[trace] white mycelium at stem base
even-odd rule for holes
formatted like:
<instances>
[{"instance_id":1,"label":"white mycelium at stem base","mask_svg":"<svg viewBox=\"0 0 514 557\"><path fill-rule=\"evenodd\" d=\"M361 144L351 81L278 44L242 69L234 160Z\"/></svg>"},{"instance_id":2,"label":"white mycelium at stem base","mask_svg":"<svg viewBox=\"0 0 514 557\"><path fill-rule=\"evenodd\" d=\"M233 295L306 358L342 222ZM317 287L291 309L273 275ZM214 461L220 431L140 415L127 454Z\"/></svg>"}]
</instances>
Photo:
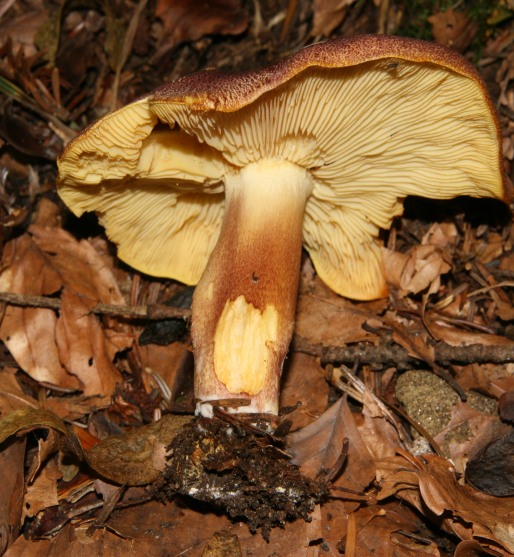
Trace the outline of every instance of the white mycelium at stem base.
<instances>
[{"instance_id":1,"label":"white mycelium at stem base","mask_svg":"<svg viewBox=\"0 0 514 557\"><path fill-rule=\"evenodd\" d=\"M212 401L229 399L249 399L250 405L238 408L246 412L278 413L280 375L293 330L302 245L302 228L305 204L312 189L312 180L308 171L290 162L271 159L266 159L259 162L252 163L225 178L226 201L224 218L219 238L195 292L192 310L192 334L195 359L195 395L201 401Z\"/></svg>"}]
</instances>

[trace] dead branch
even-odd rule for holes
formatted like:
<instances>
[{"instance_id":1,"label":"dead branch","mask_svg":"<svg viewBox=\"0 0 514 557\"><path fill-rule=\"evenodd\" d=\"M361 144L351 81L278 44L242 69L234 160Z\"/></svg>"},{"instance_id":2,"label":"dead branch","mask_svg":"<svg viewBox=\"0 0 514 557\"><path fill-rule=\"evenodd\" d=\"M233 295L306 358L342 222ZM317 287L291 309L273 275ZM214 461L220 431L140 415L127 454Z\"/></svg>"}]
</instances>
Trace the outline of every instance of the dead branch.
<instances>
[{"instance_id":1,"label":"dead branch","mask_svg":"<svg viewBox=\"0 0 514 557\"><path fill-rule=\"evenodd\" d=\"M357 345L347 346L327 346L311 343L302 337L294 336L294 350L320 357L323 364L342 364L351 366L357 361L362 364L370 365L372 369L379 370L389 366L394 366L400 370L409 369L418 364L420 360L413 357L401 346L393 343L381 343L377 346L370 344L361 343ZM438 342L434 344L435 352L435 362L441 366L491 363L498 364L514 362L514 343L507 345L488 345L476 344L464 346L452 346L442 342Z\"/></svg>"},{"instance_id":2,"label":"dead branch","mask_svg":"<svg viewBox=\"0 0 514 557\"><path fill-rule=\"evenodd\" d=\"M129 318L134 319L157 320L180 318L187 319L190 315L190 309L177 308L161 304L156 304L145 306L128 306L98 303L91 309L91 313L98 315ZM7 292L0 292L0 301L12 305L20 307L44 308L58 311L62 308L61 299L44 296L25 295Z\"/></svg>"}]
</instances>

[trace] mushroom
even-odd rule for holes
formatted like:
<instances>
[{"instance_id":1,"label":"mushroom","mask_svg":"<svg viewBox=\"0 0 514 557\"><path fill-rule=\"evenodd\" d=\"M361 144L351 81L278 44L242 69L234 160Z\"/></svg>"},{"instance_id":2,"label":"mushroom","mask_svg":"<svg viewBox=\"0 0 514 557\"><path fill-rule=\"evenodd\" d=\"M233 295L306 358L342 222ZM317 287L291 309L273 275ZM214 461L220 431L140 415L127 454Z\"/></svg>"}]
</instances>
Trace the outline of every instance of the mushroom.
<instances>
[{"instance_id":1,"label":"mushroom","mask_svg":"<svg viewBox=\"0 0 514 557\"><path fill-rule=\"evenodd\" d=\"M386 296L379 235L403 211L402 200L409 195L446 199L462 195L508 198L510 194L502 166L500 126L487 90L475 69L458 53L428 42L388 36L358 36L315 44L266 69L243 73L203 71L169 83L91 125L67 146L59 161L58 191L76 216L94 210L119 250L119 257L142 272L196 285L192 310L192 337L195 360L195 395L204 409L206 402L231 400L235 411L277 414L281 371L293 330L302 245L306 248L321 279L337 293L360 301Z\"/></svg>"}]
</instances>

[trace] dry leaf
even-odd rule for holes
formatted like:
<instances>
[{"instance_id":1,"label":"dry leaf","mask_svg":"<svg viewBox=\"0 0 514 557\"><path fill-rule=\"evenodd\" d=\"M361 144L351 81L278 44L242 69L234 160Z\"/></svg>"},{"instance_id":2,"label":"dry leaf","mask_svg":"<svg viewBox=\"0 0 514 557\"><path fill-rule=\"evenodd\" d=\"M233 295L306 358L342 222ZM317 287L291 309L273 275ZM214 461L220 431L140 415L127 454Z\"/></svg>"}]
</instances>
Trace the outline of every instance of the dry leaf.
<instances>
[{"instance_id":1,"label":"dry leaf","mask_svg":"<svg viewBox=\"0 0 514 557\"><path fill-rule=\"evenodd\" d=\"M343 397L311 424L289 436L288 447L293 457L293 463L300 465L303 473L314 478L323 471L332 472L340 459L346 439L349 447L345 463L337 484L358 492L363 491L375 478L374 462L361 439L345 397Z\"/></svg>"},{"instance_id":2,"label":"dry leaf","mask_svg":"<svg viewBox=\"0 0 514 557\"><path fill-rule=\"evenodd\" d=\"M168 50L178 44L184 42L195 41L206 35L214 34L223 35L236 35L242 33L248 26L248 17L242 6L241 0L209 0L205 2L191 2L187 0L158 0L154 14L163 21L163 31L159 46L160 51Z\"/></svg>"},{"instance_id":3,"label":"dry leaf","mask_svg":"<svg viewBox=\"0 0 514 557\"><path fill-rule=\"evenodd\" d=\"M96 303L123 304L124 300L114 277L111 267L103 256L86 240L78 241L69 234L55 225L53 214L46 202L37 214L40 224L31 226L30 232L7 244L3 254L4 270L0 276L0 289L20 294L41 295L52 295L62 289L62 302L59 318L53 310L24 308L8 306L0 328L0 336L4 341L22 369L38 381L57 386L61 389L76 390L82 387L86 395L111 394L121 377L112 362L116 353L129 347L133 340L132 334L120 327L112 334L103 331L97 318L89 312Z\"/></svg>"},{"instance_id":4,"label":"dry leaf","mask_svg":"<svg viewBox=\"0 0 514 557\"><path fill-rule=\"evenodd\" d=\"M320 416L326 409L328 405L329 386L325 378L325 373L317 358L298 352L292 352L286 362L283 377L280 398L280 407L293 406L299 402L302 406L286 417L293 422L292 429L298 429L307 425Z\"/></svg>"},{"instance_id":5,"label":"dry leaf","mask_svg":"<svg viewBox=\"0 0 514 557\"><path fill-rule=\"evenodd\" d=\"M4 442L5 440L14 435L21 435L36 429L51 429L66 434L68 431L64 422L57 417L54 413L42 408L21 408L9 414L0 421L0 443Z\"/></svg>"},{"instance_id":6,"label":"dry leaf","mask_svg":"<svg viewBox=\"0 0 514 557\"><path fill-rule=\"evenodd\" d=\"M32 484L27 486L23 502L23 520L28 517L34 517L41 511L49 507L57 506L59 503L57 488L57 480L62 477L56 464L50 464L40 473Z\"/></svg>"},{"instance_id":7,"label":"dry leaf","mask_svg":"<svg viewBox=\"0 0 514 557\"><path fill-rule=\"evenodd\" d=\"M355 555L359 557L394 557L398 556L407 557L439 557L439 552L436 544L421 536L419 530L419 519L415 513L407 507L396 502L392 502L385 505L361 508L354 512L352 517L355 522ZM346 548L345 554L348 554L348 540ZM414 536L408 536L410 532Z\"/></svg>"},{"instance_id":8,"label":"dry leaf","mask_svg":"<svg viewBox=\"0 0 514 557\"><path fill-rule=\"evenodd\" d=\"M2 25L0 25L0 35L3 47L8 38L12 41L12 47L13 55L18 55L21 51L26 58L32 56L38 52L35 42L35 37L38 31L47 20L49 16L47 9L33 5L28 13L12 18L4 18Z\"/></svg>"},{"instance_id":9,"label":"dry leaf","mask_svg":"<svg viewBox=\"0 0 514 557\"><path fill-rule=\"evenodd\" d=\"M366 304L356 304L333 295L327 298L305 294L298 299L295 332L295 336L315 345L330 346L336 346L364 341L375 342L379 337L361 327L376 315L375 306L372 306L368 309Z\"/></svg>"},{"instance_id":10,"label":"dry leaf","mask_svg":"<svg viewBox=\"0 0 514 557\"><path fill-rule=\"evenodd\" d=\"M347 7L354 3L355 0L314 0L312 8L313 12L313 27L311 31L311 36L316 37L328 37L332 32L343 20L346 13Z\"/></svg>"},{"instance_id":11,"label":"dry leaf","mask_svg":"<svg viewBox=\"0 0 514 557\"><path fill-rule=\"evenodd\" d=\"M433 293L438 291L440 287L440 275L448 272L451 267L445 260L442 250L435 245L421 245L413 247L409 254L403 254L386 249L382 249L385 278L387 282L399 289L400 296L405 296L409 293L415 294L428 289L428 293Z\"/></svg>"},{"instance_id":12,"label":"dry leaf","mask_svg":"<svg viewBox=\"0 0 514 557\"><path fill-rule=\"evenodd\" d=\"M467 540L459 543L454 552L454 557L485 557L490 556L497 557L501 557L501 554L495 551L490 551L484 547L476 541L472 540Z\"/></svg>"},{"instance_id":13,"label":"dry leaf","mask_svg":"<svg viewBox=\"0 0 514 557\"><path fill-rule=\"evenodd\" d=\"M452 469L448 462L436 456L425 455L426 464L418 474L419 478L420 492L426 505L438 516L446 515L444 522L458 536L462 539L480 538L482 540L489 540L489 544L497 545L514 554L514 498L497 498L482 494L467 486L459 485Z\"/></svg>"},{"instance_id":14,"label":"dry leaf","mask_svg":"<svg viewBox=\"0 0 514 557\"><path fill-rule=\"evenodd\" d=\"M488 415L475 409L467 403L458 401L452 409L451 414L451 419L444 429L435 437L435 441L442 447L447 445L450 458L457 472L463 475L469 459L474 455L485 445L500 436L507 433L511 428L500 421L497 412L493 415ZM470 400L476 400L472 396Z\"/></svg>"},{"instance_id":15,"label":"dry leaf","mask_svg":"<svg viewBox=\"0 0 514 557\"><path fill-rule=\"evenodd\" d=\"M435 40L439 43L445 46L454 48L460 52L464 52L470 45L476 36L477 30L477 25L472 22L465 13L455 11L451 8L443 12L439 12L427 18L432 25L432 32Z\"/></svg>"},{"instance_id":16,"label":"dry leaf","mask_svg":"<svg viewBox=\"0 0 514 557\"><path fill-rule=\"evenodd\" d=\"M40 308L36 309L7 306L0 328L0 336L21 368L38 382L57 385L62 389L77 389L80 384L77 379L66 372L61 364L55 337L57 317L54 311ZM36 246L28 235L24 235L6 244L2 262L5 269L0 276L0 290L21 294L38 295L48 295L56 293L62 284L56 270L49 266L44 256Z\"/></svg>"},{"instance_id":17,"label":"dry leaf","mask_svg":"<svg viewBox=\"0 0 514 557\"><path fill-rule=\"evenodd\" d=\"M0 469L2 472L2 488L0 492L0 555L18 538L20 532L23 503L23 496L25 488L24 483L24 474L25 440L14 440L3 446L0 456Z\"/></svg>"}]
</instances>

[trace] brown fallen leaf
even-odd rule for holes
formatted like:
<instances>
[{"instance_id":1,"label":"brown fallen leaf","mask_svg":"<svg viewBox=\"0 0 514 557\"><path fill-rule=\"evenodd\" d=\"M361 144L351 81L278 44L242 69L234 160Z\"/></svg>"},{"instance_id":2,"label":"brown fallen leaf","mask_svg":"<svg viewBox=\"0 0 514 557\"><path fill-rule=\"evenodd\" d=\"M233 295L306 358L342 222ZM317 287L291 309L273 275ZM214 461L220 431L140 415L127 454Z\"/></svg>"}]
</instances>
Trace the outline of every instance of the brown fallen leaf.
<instances>
[{"instance_id":1,"label":"brown fallen leaf","mask_svg":"<svg viewBox=\"0 0 514 557\"><path fill-rule=\"evenodd\" d=\"M0 328L0 337L23 370L36 380L44 383L57 385L62 389L76 390L80 384L77 378L67 373L61 364L55 337L57 317L53 310L43 309L21 308L7 305ZM48 266L44 257L27 234L6 244L2 261L4 269L0 276L0 290L24 294L39 294L48 295L53 294L61 288L61 282L55 269Z\"/></svg>"},{"instance_id":2,"label":"brown fallen leaf","mask_svg":"<svg viewBox=\"0 0 514 557\"><path fill-rule=\"evenodd\" d=\"M365 341L374 342L378 340L378 336L364 329L363 325L369 320L375 317L377 308L384 305L382 300L374 304L356 304L335 295L322 296L306 294L299 297L297 309L295 332L295 337L299 337L310 343L328 346L353 343Z\"/></svg>"},{"instance_id":3,"label":"brown fallen leaf","mask_svg":"<svg viewBox=\"0 0 514 557\"><path fill-rule=\"evenodd\" d=\"M22 14L15 17L5 18L0 26L0 35L2 38L2 47L9 38L12 42L12 47L13 55L17 55L21 52L26 59L36 54L38 50L35 44L35 37L39 29L49 17L48 11L41 7L34 6L28 13Z\"/></svg>"},{"instance_id":4,"label":"brown fallen leaf","mask_svg":"<svg viewBox=\"0 0 514 557\"><path fill-rule=\"evenodd\" d=\"M25 450L26 446L25 439L11 439L3 442L0 454L0 468L2 475L2 489L0 489L0 555L18 538L21 525L23 506L23 496L25 489L24 467L25 463ZM16 370L5 368L0 371L0 417L8 416L12 411L27 408L33 408L37 407L37 402L22 391L15 377Z\"/></svg>"},{"instance_id":5,"label":"brown fallen leaf","mask_svg":"<svg viewBox=\"0 0 514 557\"><path fill-rule=\"evenodd\" d=\"M324 472L334 472L336 467L342 464L341 459L346 440L349 447L342 470L335 483L340 487L352 490L356 492L362 492L375 478L374 461L361 438L348 405L346 397L342 397L314 422L300 430L294 432L289 436L288 445L289 450L293 456L292 462L300 466L304 474L314 478Z\"/></svg>"},{"instance_id":6,"label":"brown fallen leaf","mask_svg":"<svg viewBox=\"0 0 514 557\"><path fill-rule=\"evenodd\" d=\"M15 435L22 435L36 429L52 429L61 433L66 434L68 430L64 422L53 413L43 408L33 408L25 407L12 412L0 420L0 443Z\"/></svg>"},{"instance_id":7,"label":"brown fallen leaf","mask_svg":"<svg viewBox=\"0 0 514 557\"><path fill-rule=\"evenodd\" d=\"M450 464L442 458L431 455L424 455L424 464L418 472L420 493L429 509L440 517L444 517L444 524L463 540L478 538L494 549L502 549L507 552L514 553L514 498L499 498L485 495L468 486L460 485Z\"/></svg>"},{"instance_id":8,"label":"brown fallen leaf","mask_svg":"<svg viewBox=\"0 0 514 557\"><path fill-rule=\"evenodd\" d=\"M28 485L23 500L23 512L22 521L28 518L34 517L41 511L49 507L57 506L59 503L57 486L57 482L62 476L59 469L56 464L53 462L44 468L32 484Z\"/></svg>"},{"instance_id":9,"label":"brown fallen leaf","mask_svg":"<svg viewBox=\"0 0 514 557\"><path fill-rule=\"evenodd\" d=\"M163 21L163 28L158 47L159 51L157 56L161 56L167 51L182 42L196 41L206 35L214 34L223 35L237 35L243 32L248 26L248 16L242 6L241 0L209 0L205 2L191 2L187 0L158 0L154 14Z\"/></svg>"},{"instance_id":10,"label":"brown fallen leaf","mask_svg":"<svg viewBox=\"0 0 514 557\"><path fill-rule=\"evenodd\" d=\"M25 440L13 440L5 445L0 453L0 469L2 472L2 488L0 491L0 530L2 533L0 537L0 555L16 540L20 532L23 505L24 483L24 471L23 466L25 455Z\"/></svg>"},{"instance_id":11,"label":"brown fallen leaf","mask_svg":"<svg viewBox=\"0 0 514 557\"><path fill-rule=\"evenodd\" d=\"M284 528L271 531L269 543L259 535L253 535L245 524L215 513L206 511L198 512L182 502L164 504L155 500L142 505L137 505L119 510L110 519L107 528L88 530L91 523L85 522L67 526L53 538L33 541L20 536L3 557L61 557L68 554L77 557L89 557L99 555L106 557L149 555L171 555L179 555L183 557L200 557L214 533L223 530L237 536L246 555L284 557L317 557L319 549L315 544L322 537L319 510L311 515L312 520L309 524L302 521L286 524Z\"/></svg>"},{"instance_id":12,"label":"brown fallen leaf","mask_svg":"<svg viewBox=\"0 0 514 557\"><path fill-rule=\"evenodd\" d=\"M298 402L302 404L292 413L286 416L291 420L293 430L304 427L323 414L328 405L329 386L325 378L325 373L317 358L298 352L293 352L286 361L280 397L280 407L295 406Z\"/></svg>"},{"instance_id":13,"label":"brown fallen leaf","mask_svg":"<svg viewBox=\"0 0 514 557\"><path fill-rule=\"evenodd\" d=\"M454 553L454 557L485 557L490 556L497 557L501 557L501 554L495 551L490 550L486 548L476 541L474 540L466 540L460 542L456 548Z\"/></svg>"},{"instance_id":14,"label":"brown fallen leaf","mask_svg":"<svg viewBox=\"0 0 514 557\"><path fill-rule=\"evenodd\" d=\"M382 251L386 280L389 284L398 288L398 294L403 297L410 293L417 293L427 290L428 294L437 292L440 287L440 277L451 269L450 265L445 261L443 251L435 245L417 245L407 254L392 251L384 248Z\"/></svg>"},{"instance_id":15,"label":"brown fallen leaf","mask_svg":"<svg viewBox=\"0 0 514 557\"><path fill-rule=\"evenodd\" d=\"M439 557L440 553L435 542L427 538L430 534L427 529L425 538L420 532L420 525L418 517L411 509L397 502L391 502L383 505L360 508L354 512L350 518L355 522L355 538L353 542L353 555L360 557L394 557L398 556L407 557ZM349 545L352 541L346 537L340 542L340 547L345 549L345 555L349 554Z\"/></svg>"},{"instance_id":16,"label":"brown fallen leaf","mask_svg":"<svg viewBox=\"0 0 514 557\"><path fill-rule=\"evenodd\" d=\"M439 12L427 18L432 25L432 32L435 40L439 43L457 50L462 53L468 48L476 36L478 29L477 25L471 21L464 12L458 12L450 8L443 12Z\"/></svg>"},{"instance_id":17,"label":"brown fallen leaf","mask_svg":"<svg viewBox=\"0 0 514 557\"><path fill-rule=\"evenodd\" d=\"M36 224L30 228L30 232L6 244L3 256L4 269L0 277L0 290L22 294L49 295L62 291L62 303L59 317L52 310L7 306L0 328L0 335L23 370L36 380L66 390L83 389L85 395L110 395L121 378L112 361L118 351L128 348L133 343L133 336L128 329L119 326L112 332L104 332L96 316L89 311L97 302L123 304L124 300L107 260L86 240L79 241L57 226L52 210L54 206L50 201L41 201Z\"/></svg>"},{"instance_id":18,"label":"brown fallen leaf","mask_svg":"<svg viewBox=\"0 0 514 557\"><path fill-rule=\"evenodd\" d=\"M480 449L495 439L509 432L511 428L507 425L501 422L497 414L487 414L469 405L477 400L471 392L469 402L457 402L452 409L450 421L439 434L435 436L435 441L442 447L447 445L449 456L456 471L462 475L466 469L469 459L475 455ZM505 468L507 468L507 462L505 462Z\"/></svg>"},{"instance_id":19,"label":"brown fallen leaf","mask_svg":"<svg viewBox=\"0 0 514 557\"><path fill-rule=\"evenodd\" d=\"M311 36L316 37L328 37L332 32L344 19L348 6L354 3L355 0L314 0L312 8L313 12L313 27L311 31Z\"/></svg>"}]
</instances>

